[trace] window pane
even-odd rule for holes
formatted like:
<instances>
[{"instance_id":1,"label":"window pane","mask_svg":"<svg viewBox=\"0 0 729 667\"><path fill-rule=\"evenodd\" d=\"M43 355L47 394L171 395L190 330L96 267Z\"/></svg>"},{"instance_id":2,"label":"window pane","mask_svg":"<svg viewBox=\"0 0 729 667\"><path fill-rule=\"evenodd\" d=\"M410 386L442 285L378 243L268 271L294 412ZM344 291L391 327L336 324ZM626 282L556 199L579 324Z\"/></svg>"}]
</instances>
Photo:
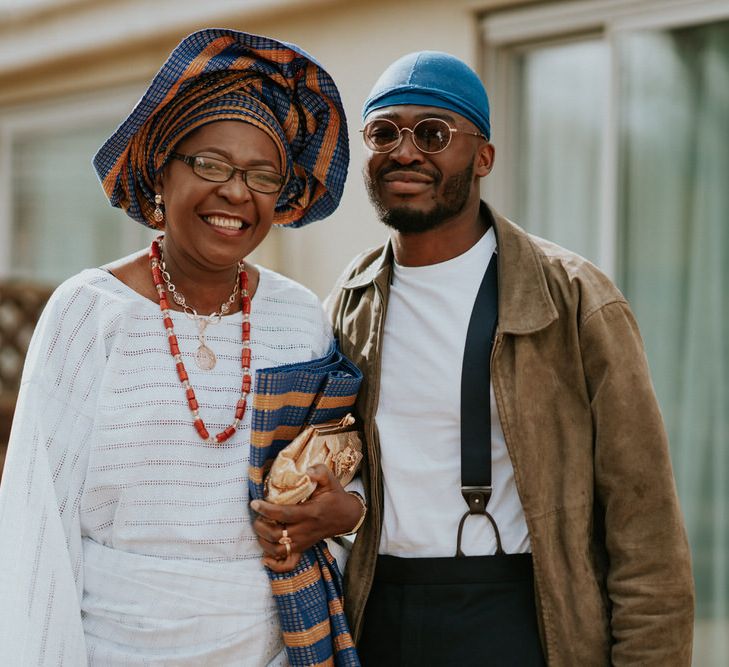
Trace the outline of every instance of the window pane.
<instances>
[{"instance_id":1,"label":"window pane","mask_svg":"<svg viewBox=\"0 0 729 667\"><path fill-rule=\"evenodd\" d=\"M144 246L151 234L120 211L110 206L102 190L91 165L91 160L97 149L115 128L98 126L47 133L36 133L16 137L12 145L12 180L13 202L11 272L15 276L42 282L57 283L84 268L96 266L129 253Z\"/></svg>"},{"instance_id":2,"label":"window pane","mask_svg":"<svg viewBox=\"0 0 729 667\"><path fill-rule=\"evenodd\" d=\"M621 196L624 287L640 322L659 397L669 431L676 476L692 548L697 589L696 665L729 665L729 289L729 226L726 222L729 195L729 22L688 29L636 33L620 41L621 81Z\"/></svg>"},{"instance_id":3,"label":"window pane","mask_svg":"<svg viewBox=\"0 0 729 667\"><path fill-rule=\"evenodd\" d=\"M534 48L519 58L521 119L517 155L518 182L517 195L517 220L531 232L545 237L581 254L594 262L599 263L599 231L603 193L602 173L603 141L607 105L609 50L601 39Z\"/></svg>"}]
</instances>

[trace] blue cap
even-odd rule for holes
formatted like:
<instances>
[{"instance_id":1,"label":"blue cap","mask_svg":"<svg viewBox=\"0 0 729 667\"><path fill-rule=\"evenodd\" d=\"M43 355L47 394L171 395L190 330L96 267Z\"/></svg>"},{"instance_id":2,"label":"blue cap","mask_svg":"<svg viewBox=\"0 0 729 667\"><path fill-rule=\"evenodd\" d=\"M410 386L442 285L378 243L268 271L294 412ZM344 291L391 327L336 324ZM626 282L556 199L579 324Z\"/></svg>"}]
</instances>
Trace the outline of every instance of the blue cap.
<instances>
[{"instance_id":1,"label":"blue cap","mask_svg":"<svg viewBox=\"0 0 729 667\"><path fill-rule=\"evenodd\" d=\"M373 110L396 105L415 105L430 106L452 110L471 121L486 137L490 138L489 102L485 88L477 74L461 60L449 54L435 51L420 51L403 56L388 67L378 79L363 106L362 115L363 121Z\"/></svg>"}]
</instances>

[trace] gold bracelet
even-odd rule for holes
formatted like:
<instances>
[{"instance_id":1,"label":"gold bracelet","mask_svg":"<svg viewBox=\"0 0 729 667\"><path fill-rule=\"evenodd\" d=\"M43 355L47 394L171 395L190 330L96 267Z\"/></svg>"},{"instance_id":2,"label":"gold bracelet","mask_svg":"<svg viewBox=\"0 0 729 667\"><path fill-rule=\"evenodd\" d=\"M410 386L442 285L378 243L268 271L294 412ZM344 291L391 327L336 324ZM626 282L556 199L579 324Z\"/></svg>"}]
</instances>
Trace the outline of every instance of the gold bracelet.
<instances>
[{"instance_id":1,"label":"gold bracelet","mask_svg":"<svg viewBox=\"0 0 729 667\"><path fill-rule=\"evenodd\" d=\"M363 497L358 492L352 491L348 491L347 494L356 497L361 504L362 508L362 512L360 517L356 524L350 531L343 533L338 534L333 537L342 537L351 535L355 534L359 530L363 523L365 519L367 512L367 506L365 501Z\"/></svg>"}]
</instances>

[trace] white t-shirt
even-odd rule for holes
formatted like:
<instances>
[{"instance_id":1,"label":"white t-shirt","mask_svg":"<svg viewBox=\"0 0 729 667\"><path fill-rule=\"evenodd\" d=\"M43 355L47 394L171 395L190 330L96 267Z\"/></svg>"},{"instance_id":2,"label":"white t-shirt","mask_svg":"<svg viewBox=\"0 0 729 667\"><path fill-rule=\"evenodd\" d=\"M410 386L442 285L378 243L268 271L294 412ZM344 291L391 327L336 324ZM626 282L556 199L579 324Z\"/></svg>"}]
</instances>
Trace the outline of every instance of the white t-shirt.
<instances>
[{"instance_id":1,"label":"white t-shirt","mask_svg":"<svg viewBox=\"0 0 729 667\"><path fill-rule=\"evenodd\" d=\"M458 524L467 507L461 493L461 372L467 331L475 299L489 261L496 248L494 232L492 227L474 246L461 255L440 264L415 267L395 265L384 328L381 381L376 423L379 433L384 484L384 518L379 553L403 557L446 557L455 555ZM530 552L529 537L492 391L491 396L492 479L493 493L487 508L497 522L505 553ZM496 544L493 530L485 516L467 518L461 549L469 556L495 554Z\"/></svg>"}]
</instances>

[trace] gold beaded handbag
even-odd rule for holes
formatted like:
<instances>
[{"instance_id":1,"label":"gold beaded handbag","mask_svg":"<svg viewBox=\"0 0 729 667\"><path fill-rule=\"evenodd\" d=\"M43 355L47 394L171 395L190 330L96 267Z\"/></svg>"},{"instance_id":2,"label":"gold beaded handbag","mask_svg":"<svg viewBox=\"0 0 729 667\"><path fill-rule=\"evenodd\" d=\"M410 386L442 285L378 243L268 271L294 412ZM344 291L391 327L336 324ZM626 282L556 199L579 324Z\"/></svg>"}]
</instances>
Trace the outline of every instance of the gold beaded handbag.
<instances>
[{"instance_id":1,"label":"gold beaded handbag","mask_svg":"<svg viewBox=\"0 0 729 667\"><path fill-rule=\"evenodd\" d=\"M309 468L317 464L327 465L343 486L349 483L355 475L363 457L361 433L354 427L355 419L351 414L346 414L342 419L308 426L278 454L265 481L266 500L278 504L294 504L302 502L309 498L316 488L316 483L305 473Z\"/></svg>"}]
</instances>

